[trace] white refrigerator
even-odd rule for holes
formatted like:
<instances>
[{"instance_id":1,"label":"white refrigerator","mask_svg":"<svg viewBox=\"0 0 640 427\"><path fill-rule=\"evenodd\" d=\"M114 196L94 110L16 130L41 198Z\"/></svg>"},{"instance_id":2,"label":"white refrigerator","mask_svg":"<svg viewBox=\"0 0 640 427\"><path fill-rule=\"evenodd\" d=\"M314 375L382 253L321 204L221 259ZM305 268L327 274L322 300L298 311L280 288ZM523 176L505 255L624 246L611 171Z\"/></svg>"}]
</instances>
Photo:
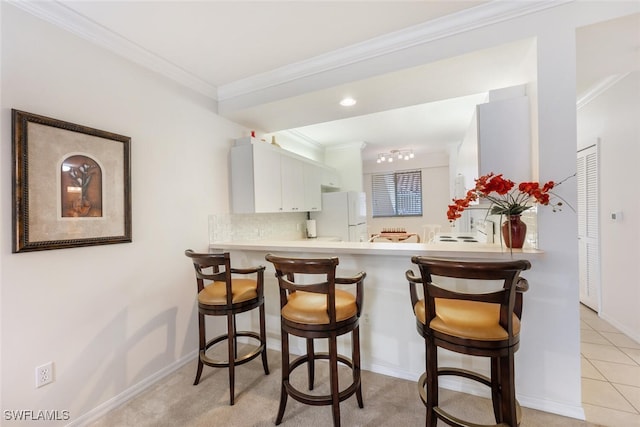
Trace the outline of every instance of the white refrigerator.
<instances>
[{"instance_id":1,"label":"white refrigerator","mask_svg":"<svg viewBox=\"0 0 640 427\"><path fill-rule=\"evenodd\" d=\"M366 221L366 196L364 192L349 191L351 192L328 192L322 194L322 200L321 211L311 213L310 218L316 220L317 234L319 238L326 237L337 237L344 241L359 242L368 241Z\"/></svg>"}]
</instances>

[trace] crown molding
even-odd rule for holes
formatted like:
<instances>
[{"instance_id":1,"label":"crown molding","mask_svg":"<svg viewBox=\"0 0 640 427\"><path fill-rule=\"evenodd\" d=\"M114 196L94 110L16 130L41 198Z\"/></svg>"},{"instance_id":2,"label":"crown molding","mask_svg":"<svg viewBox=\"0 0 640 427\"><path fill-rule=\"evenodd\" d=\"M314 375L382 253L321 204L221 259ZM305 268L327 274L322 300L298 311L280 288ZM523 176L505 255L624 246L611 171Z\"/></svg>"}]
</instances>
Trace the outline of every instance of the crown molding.
<instances>
[{"instance_id":1,"label":"crown molding","mask_svg":"<svg viewBox=\"0 0 640 427\"><path fill-rule=\"evenodd\" d=\"M278 132L296 140L297 142L312 148L316 150L324 150L324 146L323 146L315 140L294 129L287 130Z\"/></svg>"},{"instance_id":2,"label":"crown molding","mask_svg":"<svg viewBox=\"0 0 640 427\"><path fill-rule=\"evenodd\" d=\"M325 147L325 151L334 151L347 149L351 149L355 148L360 150L361 151L365 149L367 145L367 143L363 141L354 141L352 142L348 142L331 145Z\"/></svg>"},{"instance_id":3,"label":"crown molding","mask_svg":"<svg viewBox=\"0 0 640 427\"><path fill-rule=\"evenodd\" d=\"M561 5L576 0L506 1L496 0L459 12L429 21L321 55L218 87L212 85L153 53L86 18L57 1L4 0L9 3L39 18L49 22L95 44L103 47L191 89L217 101L227 100L352 64L391 53L414 46Z\"/></svg>"},{"instance_id":4,"label":"crown molding","mask_svg":"<svg viewBox=\"0 0 640 427\"><path fill-rule=\"evenodd\" d=\"M116 53L135 63L160 74L176 82L217 101L217 88L181 68L119 35L101 26L57 1L6 0L7 2L28 13L53 24L97 45Z\"/></svg>"},{"instance_id":5,"label":"crown molding","mask_svg":"<svg viewBox=\"0 0 640 427\"><path fill-rule=\"evenodd\" d=\"M498 1L494 1L432 20L340 49L264 73L259 74L218 87L218 100L223 101L276 86L366 60L385 55L408 48L518 17L561 5L576 0L510 1Z\"/></svg>"},{"instance_id":6,"label":"crown molding","mask_svg":"<svg viewBox=\"0 0 640 427\"><path fill-rule=\"evenodd\" d=\"M577 100L576 105L578 111L589 103L604 93L621 80L628 76L631 73L629 72L621 74L615 74L607 77L592 87Z\"/></svg>"}]
</instances>

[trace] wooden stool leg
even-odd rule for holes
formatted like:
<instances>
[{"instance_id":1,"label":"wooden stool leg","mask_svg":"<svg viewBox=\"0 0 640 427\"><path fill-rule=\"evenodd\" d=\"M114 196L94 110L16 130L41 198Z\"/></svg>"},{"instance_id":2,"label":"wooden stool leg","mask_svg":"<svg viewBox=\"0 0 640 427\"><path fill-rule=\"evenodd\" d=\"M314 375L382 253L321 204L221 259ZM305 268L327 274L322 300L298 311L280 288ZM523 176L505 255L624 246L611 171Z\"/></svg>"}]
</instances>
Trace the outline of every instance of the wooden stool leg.
<instances>
[{"instance_id":1,"label":"wooden stool leg","mask_svg":"<svg viewBox=\"0 0 640 427\"><path fill-rule=\"evenodd\" d=\"M495 357L491 357L491 389L493 409L496 422L498 424L502 423L504 418L502 411L502 396L500 384L501 378L501 372L499 358Z\"/></svg>"},{"instance_id":2,"label":"wooden stool leg","mask_svg":"<svg viewBox=\"0 0 640 427\"><path fill-rule=\"evenodd\" d=\"M338 374L338 370L337 339L335 334L332 334L329 338L329 353L330 375L330 382L334 427L340 427L340 408Z\"/></svg>"},{"instance_id":3,"label":"wooden stool leg","mask_svg":"<svg viewBox=\"0 0 640 427\"><path fill-rule=\"evenodd\" d=\"M361 376L360 353L359 326L357 326L352 333L352 351L353 373L353 382L358 381L358 384L356 392L356 396L359 408L364 408L363 402L361 384Z\"/></svg>"},{"instance_id":4,"label":"wooden stool leg","mask_svg":"<svg viewBox=\"0 0 640 427\"><path fill-rule=\"evenodd\" d=\"M236 320L235 313L232 317L233 325L233 331L234 351L234 359L235 361L238 357L238 352L237 337L237 333Z\"/></svg>"},{"instance_id":5,"label":"wooden stool leg","mask_svg":"<svg viewBox=\"0 0 640 427\"><path fill-rule=\"evenodd\" d=\"M228 352L229 374L230 396L230 405L234 405L234 394L235 372L236 346L235 321L235 316L229 313L227 316L227 330L229 335L227 340L228 342Z\"/></svg>"},{"instance_id":6,"label":"wooden stool leg","mask_svg":"<svg viewBox=\"0 0 640 427\"><path fill-rule=\"evenodd\" d=\"M196 375L195 380L193 385L198 385L203 369L203 364L202 360L200 356L205 349L206 343L206 335L205 326L204 315L199 313L198 315L199 331L199 344L198 363Z\"/></svg>"},{"instance_id":7,"label":"wooden stool leg","mask_svg":"<svg viewBox=\"0 0 640 427\"><path fill-rule=\"evenodd\" d=\"M281 423L285 411L288 395L286 390L285 383L289 382L290 369L289 352L289 346L288 333L281 329L281 343L282 365L282 372L281 391L280 402L277 417L275 423L277 426Z\"/></svg>"},{"instance_id":8,"label":"wooden stool leg","mask_svg":"<svg viewBox=\"0 0 640 427\"><path fill-rule=\"evenodd\" d=\"M508 355L500 358L500 373L501 395L501 402L503 422L510 426L514 427L517 426L517 417L515 391L514 368L514 350L511 348L508 353Z\"/></svg>"},{"instance_id":9,"label":"wooden stool leg","mask_svg":"<svg viewBox=\"0 0 640 427\"><path fill-rule=\"evenodd\" d=\"M267 375L269 374L269 370L267 356L266 330L265 315L265 308L264 303L261 304L259 309L260 327L260 342L263 347L262 356L262 362L265 374Z\"/></svg>"},{"instance_id":10,"label":"wooden stool leg","mask_svg":"<svg viewBox=\"0 0 640 427\"><path fill-rule=\"evenodd\" d=\"M437 421L437 415L433 408L439 405L438 388L438 372L437 347L431 338L427 337L425 340L426 352L426 377L427 410L426 423L426 427L436 427Z\"/></svg>"},{"instance_id":11,"label":"wooden stool leg","mask_svg":"<svg viewBox=\"0 0 640 427\"><path fill-rule=\"evenodd\" d=\"M307 353L308 360L307 358L308 380L308 386L309 390L314 390L315 372L315 359L314 344L313 339L307 337L306 341Z\"/></svg>"}]
</instances>

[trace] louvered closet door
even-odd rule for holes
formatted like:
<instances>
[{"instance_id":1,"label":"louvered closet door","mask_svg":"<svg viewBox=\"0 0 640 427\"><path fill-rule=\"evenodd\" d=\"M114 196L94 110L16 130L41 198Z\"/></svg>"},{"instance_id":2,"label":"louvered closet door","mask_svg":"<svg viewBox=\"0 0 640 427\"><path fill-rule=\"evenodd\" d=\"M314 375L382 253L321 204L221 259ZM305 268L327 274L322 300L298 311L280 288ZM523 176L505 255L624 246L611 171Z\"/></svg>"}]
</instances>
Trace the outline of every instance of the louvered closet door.
<instances>
[{"instance_id":1,"label":"louvered closet door","mask_svg":"<svg viewBox=\"0 0 640 427\"><path fill-rule=\"evenodd\" d=\"M579 262L580 302L599 312L600 278L599 220L598 181L598 154L597 147L595 145L582 150L577 153L578 216Z\"/></svg>"}]
</instances>

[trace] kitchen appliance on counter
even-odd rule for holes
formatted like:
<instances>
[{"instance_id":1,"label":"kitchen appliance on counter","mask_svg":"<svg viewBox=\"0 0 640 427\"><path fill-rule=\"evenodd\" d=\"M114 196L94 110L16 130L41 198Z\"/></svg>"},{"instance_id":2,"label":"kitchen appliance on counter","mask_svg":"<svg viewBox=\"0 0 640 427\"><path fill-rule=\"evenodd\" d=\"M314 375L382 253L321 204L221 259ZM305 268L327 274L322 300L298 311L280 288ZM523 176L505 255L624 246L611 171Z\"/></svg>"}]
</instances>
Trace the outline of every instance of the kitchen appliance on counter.
<instances>
[{"instance_id":1,"label":"kitchen appliance on counter","mask_svg":"<svg viewBox=\"0 0 640 427\"><path fill-rule=\"evenodd\" d=\"M480 222L476 225L476 232L450 232L438 233L435 237L434 241L439 242L473 243L494 243L494 222L487 220Z\"/></svg>"},{"instance_id":2,"label":"kitchen appliance on counter","mask_svg":"<svg viewBox=\"0 0 640 427\"><path fill-rule=\"evenodd\" d=\"M476 225L478 240L485 243L494 243L495 231L495 223L490 220L482 220L484 221L479 221Z\"/></svg>"},{"instance_id":3,"label":"kitchen appliance on counter","mask_svg":"<svg viewBox=\"0 0 640 427\"><path fill-rule=\"evenodd\" d=\"M350 192L327 192L322 194L322 199L321 212L310 212L310 218L316 221L316 228L318 237L325 236L334 236L339 237L342 241L359 242L367 242L366 211L366 196L364 192L348 191Z\"/></svg>"},{"instance_id":4,"label":"kitchen appliance on counter","mask_svg":"<svg viewBox=\"0 0 640 427\"><path fill-rule=\"evenodd\" d=\"M307 239L308 238L317 238L317 225L315 220L309 219L306 222Z\"/></svg>"},{"instance_id":5,"label":"kitchen appliance on counter","mask_svg":"<svg viewBox=\"0 0 640 427\"><path fill-rule=\"evenodd\" d=\"M438 243L443 242L468 243L480 243L475 234L469 233L451 232L453 233L442 233L437 235L434 241Z\"/></svg>"}]
</instances>

